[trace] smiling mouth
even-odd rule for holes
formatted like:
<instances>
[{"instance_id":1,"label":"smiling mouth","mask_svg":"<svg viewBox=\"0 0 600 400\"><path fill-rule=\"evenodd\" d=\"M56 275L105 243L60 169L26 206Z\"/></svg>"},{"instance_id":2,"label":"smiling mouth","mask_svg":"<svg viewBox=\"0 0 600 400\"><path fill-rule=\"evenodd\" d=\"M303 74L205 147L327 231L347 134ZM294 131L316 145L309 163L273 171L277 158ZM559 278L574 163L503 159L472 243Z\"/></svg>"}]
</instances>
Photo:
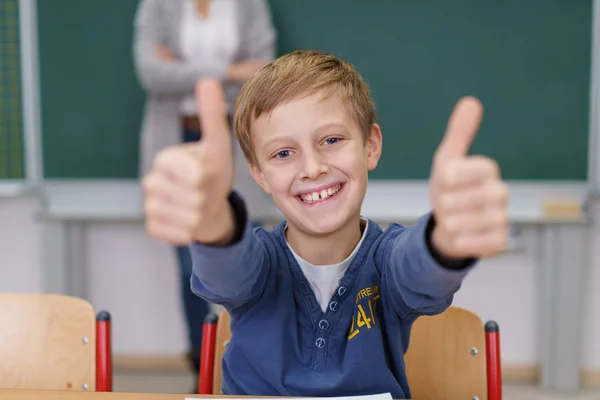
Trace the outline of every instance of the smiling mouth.
<instances>
[{"instance_id":1,"label":"smiling mouth","mask_svg":"<svg viewBox=\"0 0 600 400\"><path fill-rule=\"evenodd\" d=\"M343 184L337 184L328 188L313 192L304 194L297 196L303 203L309 204L313 204L325 201L335 196L339 193L343 186Z\"/></svg>"}]
</instances>

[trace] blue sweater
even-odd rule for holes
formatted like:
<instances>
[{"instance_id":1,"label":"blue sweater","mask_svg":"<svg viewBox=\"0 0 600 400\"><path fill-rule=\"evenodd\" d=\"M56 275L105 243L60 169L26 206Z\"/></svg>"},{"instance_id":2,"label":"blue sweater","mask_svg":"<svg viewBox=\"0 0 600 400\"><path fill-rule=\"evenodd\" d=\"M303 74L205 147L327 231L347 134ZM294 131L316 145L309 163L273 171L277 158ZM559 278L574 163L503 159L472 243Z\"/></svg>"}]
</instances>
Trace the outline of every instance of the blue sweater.
<instances>
[{"instance_id":1,"label":"blue sweater","mask_svg":"<svg viewBox=\"0 0 600 400\"><path fill-rule=\"evenodd\" d=\"M445 268L432 254L428 239L434 223L431 215L426 215L409 229L395 223L384 231L371 220L364 240L331 299L327 311L323 313L311 288L286 243L283 222L272 231L250 227L243 201L235 193L230 198L236 217L238 233L232 246L214 247L196 243L190 246L193 261L192 290L207 301L223 305L231 315L232 338L223 358L223 393L231 395L292 396L315 397L360 395L390 392L394 399L411 398L405 370L404 355L408 347L411 327L418 315L431 315L443 312L450 304L463 279L474 263L471 259L460 269Z\"/></svg>"}]
</instances>

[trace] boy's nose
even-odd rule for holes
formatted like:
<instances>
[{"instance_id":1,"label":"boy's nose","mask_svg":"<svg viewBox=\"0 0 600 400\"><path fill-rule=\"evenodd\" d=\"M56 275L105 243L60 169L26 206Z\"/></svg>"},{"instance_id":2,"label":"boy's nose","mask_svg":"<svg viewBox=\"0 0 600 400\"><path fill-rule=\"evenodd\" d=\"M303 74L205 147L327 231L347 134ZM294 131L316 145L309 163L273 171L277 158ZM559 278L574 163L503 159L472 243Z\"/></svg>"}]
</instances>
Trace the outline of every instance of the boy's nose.
<instances>
[{"instance_id":1,"label":"boy's nose","mask_svg":"<svg viewBox=\"0 0 600 400\"><path fill-rule=\"evenodd\" d=\"M305 154L303 166L300 177L301 179L305 179L316 180L322 175L327 173L329 169L327 162L320 155L315 153L311 154Z\"/></svg>"}]
</instances>

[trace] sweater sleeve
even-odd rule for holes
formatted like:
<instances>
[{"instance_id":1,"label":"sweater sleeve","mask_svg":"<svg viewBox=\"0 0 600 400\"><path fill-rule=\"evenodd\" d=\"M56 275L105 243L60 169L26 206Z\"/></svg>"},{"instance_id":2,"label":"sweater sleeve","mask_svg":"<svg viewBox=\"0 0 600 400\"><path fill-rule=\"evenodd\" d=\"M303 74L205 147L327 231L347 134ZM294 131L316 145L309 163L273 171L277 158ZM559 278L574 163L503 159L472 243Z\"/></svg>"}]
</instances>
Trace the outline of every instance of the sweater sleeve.
<instances>
[{"instance_id":1,"label":"sweater sleeve","mask_svg":"<svg viewBox=\"0 0 600 400\"><path fill-rule=\"evenodd\" d=\"M266 246L253 230L248 217L246 207L241 197L234 192L229 199L231 205L234 211L236 223L236 233L232 244L225 246L213 246L195 243L190 246L193 268L191 280L191 289L197 295L212 303L222 305L230 310L245 306L260 296L264 289L269 269L269 258Z\"/></svg>"},{"instance_id":2,"label":"sweater sleeve","mask_svg":"<svg viewBox=\"0 0 600 400\"><path fill-rule=\"evenodd\" d=\"M276 49L277 34L273 25L268 0L244 0L243 4L246 6L243 23L242 48L244 59L255 59L269 61L275 57Z\"/></svg>"},{"instance_id":3,"label":"sweater sleeve","mask_svg":"<svg viewBox=\"0 0 600 400\"><path fill-rule=\"evenodd\" d=\"M377 255L379 264L382 265L382 286L385 295L389 297L399 317L403 319L412 313L431 315L443 312L451 305L454 295L459 289L464 278L475 265L475 260L465 260L460 267L443 265L432 251L429 241L434 222L432 215L428 214L418 220L414 226L407 228L399 225L395 225L389 228L388 236L382 243Z\"/></svg>"}]
</instances>

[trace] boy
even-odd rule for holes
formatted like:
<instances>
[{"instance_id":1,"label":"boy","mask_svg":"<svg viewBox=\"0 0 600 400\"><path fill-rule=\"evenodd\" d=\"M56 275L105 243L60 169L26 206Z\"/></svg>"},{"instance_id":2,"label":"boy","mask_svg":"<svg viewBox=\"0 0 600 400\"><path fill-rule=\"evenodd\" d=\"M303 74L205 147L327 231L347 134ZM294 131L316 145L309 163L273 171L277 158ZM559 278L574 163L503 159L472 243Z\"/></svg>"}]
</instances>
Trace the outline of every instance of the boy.
<instances>
[{"instance_id":1,"label":"boy","mask_svg":"<svg viewBox=\"0 0 600 400\"><path fill-rule=\"evenodd\" d=\"M472 269L477 258L489 256L503 249L507 240L507 187L500 179L498 166L490 159L466 155L483 115L480 104L473 98L461 99L450 119L444 139L434 155L430 182L433 211L408 228L393 223L384 233L374 222L359 215L367 185L368 173L377 166L383 143L369 89L351 65L329 54L313 51L296 51L269 63L245 84L237 100L234 121L236 135L247 158L253 179L272 197L287 219L271 232L250 227L243 199L231 191L233 176L231 145L223 94L218 82L207 78L197 86L204 136L200 144L176 146L157 156L153 170L145 179L147 228L152 235L173 244L190 243L194 267L191 285L194 292L211 302L224 305L231 315L232 338L223 360L223 393L228 395L343 396L390 392L394 398L410 398L403 356L408 347L411 325L419 315L439 314L449 306L465 275Z\"/></svg>"}]
</instances>

